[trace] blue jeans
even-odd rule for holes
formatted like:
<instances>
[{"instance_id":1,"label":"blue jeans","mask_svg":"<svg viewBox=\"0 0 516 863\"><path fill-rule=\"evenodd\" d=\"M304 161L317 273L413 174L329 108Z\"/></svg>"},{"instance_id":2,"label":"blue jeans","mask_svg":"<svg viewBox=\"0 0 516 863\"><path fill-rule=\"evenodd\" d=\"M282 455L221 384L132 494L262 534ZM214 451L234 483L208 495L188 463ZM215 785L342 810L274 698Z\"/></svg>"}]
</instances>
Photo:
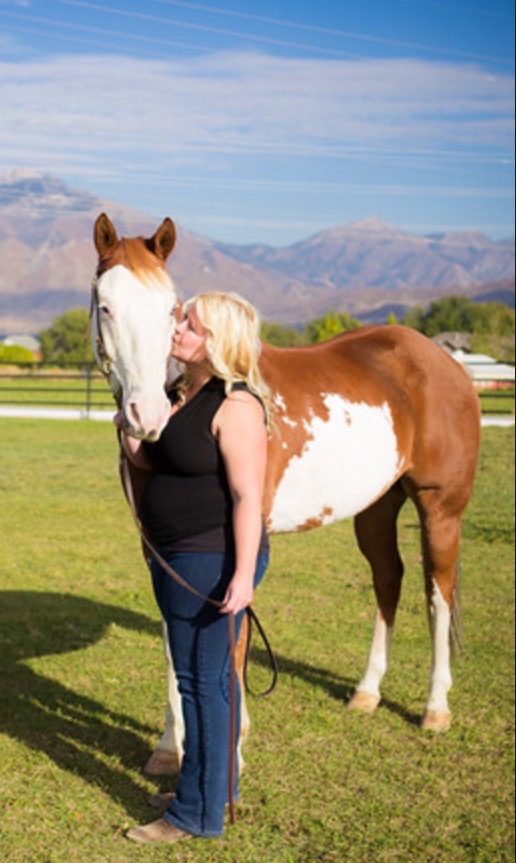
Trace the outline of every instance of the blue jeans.
<instances>
[{"instance_id":1,"label":"blue jeans","mask_svg":"<svg viewBox=\"0 0 516 863\"><path fill-rule=\"evenodd\" d=\"M229 660L228 617L178 584L153 559L151 570L156 601L167 624L172 658L181 696L185 727L185 749L176 794L163 817L179 829L197 836L216 837L223 832L224 813L228 798L229 729ZM231 554L182 552L164 556L168 563L187 582L206 596L219 600L223 598L234 570L234 558ZM268 554L260 554L257 559L255 586L262 580L268 564ZM237 741L239 732L240 697L237 685ZM240 630L244 612L235 617L237 638ZM238 792L238 775L234 784L236 796Z\"/></svg>"}]
</instances>

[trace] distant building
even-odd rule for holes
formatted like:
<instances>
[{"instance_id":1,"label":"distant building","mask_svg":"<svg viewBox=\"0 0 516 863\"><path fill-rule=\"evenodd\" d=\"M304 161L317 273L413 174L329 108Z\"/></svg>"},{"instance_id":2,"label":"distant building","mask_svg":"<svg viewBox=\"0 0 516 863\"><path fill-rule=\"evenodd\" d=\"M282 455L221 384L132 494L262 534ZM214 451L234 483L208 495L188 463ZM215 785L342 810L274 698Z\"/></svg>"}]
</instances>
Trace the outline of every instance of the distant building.
<instances>
[{"instance_id":1,"label":"distant building","mask_svg":"<svg viewBox=\"0 0 516 863\"><path fill-rule=\"evenodd\" d=\"M18 346L27 349L32 352L36 360L41 360L41 346L39 341L36 337L29 335L21 334L19 335L16 334L5 337L1 343L7 346Z\"/></svg>"},{"instance_id":2,"label":"distant building","mask_svg":"<svg viewBox=\"0 0 516 863\"><path fill-rule=\"evenodd\" d=\"M433 341L446 351L451 354L456 351L462 351L469 352L471 347L471 334L467 332L443 332L432 338Z\"/></svg>"},{"instance_id":3,"label":"distant building","mask_svg":"<svg viewBox=\"0 0 516 863\"><path fill-rule=\"evenodd\" d=\"M515 381L515 367L508 364L498 362L493 358L488 355L468 353L460 349L451 352L451 356L463 366L472 379L474 386L478 389L505 389L514 387Z\"/></svg>"}]
</instances>

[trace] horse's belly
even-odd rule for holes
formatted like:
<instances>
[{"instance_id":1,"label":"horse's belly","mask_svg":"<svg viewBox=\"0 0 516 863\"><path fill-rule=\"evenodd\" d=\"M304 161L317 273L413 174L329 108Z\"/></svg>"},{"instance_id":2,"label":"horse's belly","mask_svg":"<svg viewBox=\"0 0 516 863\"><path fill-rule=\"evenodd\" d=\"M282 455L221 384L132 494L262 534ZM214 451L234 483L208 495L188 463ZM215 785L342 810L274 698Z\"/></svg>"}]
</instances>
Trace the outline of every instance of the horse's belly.
<instances>
[{"instance_id":1,"label":"horse's belly","mask_svg":"<svg viewBox=\"0 0 516 863\"><path fill-rule=\"evenodd\" d=\"M363 510L388 489L403 471L403 460L400 455L391 412L388 405L372 406L362 403L352 403L336 395L327 395L324 400L329 415L324 419L314 415L303 423L304 444L300 453L289 460L280 480L273 501L268 522L270 532L286 532L306 529L352 516Z\"/></svg>"}]
</instances>

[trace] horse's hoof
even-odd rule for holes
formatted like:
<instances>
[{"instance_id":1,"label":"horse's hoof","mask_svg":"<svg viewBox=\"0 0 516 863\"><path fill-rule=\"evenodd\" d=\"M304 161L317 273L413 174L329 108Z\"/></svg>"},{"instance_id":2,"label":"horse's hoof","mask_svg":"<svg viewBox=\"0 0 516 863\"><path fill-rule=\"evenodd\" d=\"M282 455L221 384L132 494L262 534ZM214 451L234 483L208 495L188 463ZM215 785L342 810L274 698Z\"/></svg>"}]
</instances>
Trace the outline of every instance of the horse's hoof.
<instances>
[{"instance_id":1,"label":"horse's hoof","mask_svg":"<svg viewBox=\"0 0 516 863\"><path fill-rule=\"evenodd\" d=\"M447 711L440 711L427 709L424 714L421 724L421 727L425 730L436 732L440 732L448 730L451 725L451 713Z\"/></svg>"},{"instance_id":2,"label":"horse's hoof","mask_svg":"<svg viewBox=\"0 0 516 863\"><path fill-rule=\"evenodd\" d=\"M374 713L380 701L380 697L364 691L356 691L347 705L348 709L355 710L365 713L370 714Z\"/></svg>"},{"instance_id":3,"label":"horse's hoof","mask_svg":"<svg viewBox=\"0 0 516 863\"><path fill-rule=\"evenodd\" d=\"M177 774L180 769L180 760L177 754L167 750L161 749L156 749L152 754L149 759L143 770L144 774L151 776L160 776L173 774Z\"/></svg>"}]
</instances>

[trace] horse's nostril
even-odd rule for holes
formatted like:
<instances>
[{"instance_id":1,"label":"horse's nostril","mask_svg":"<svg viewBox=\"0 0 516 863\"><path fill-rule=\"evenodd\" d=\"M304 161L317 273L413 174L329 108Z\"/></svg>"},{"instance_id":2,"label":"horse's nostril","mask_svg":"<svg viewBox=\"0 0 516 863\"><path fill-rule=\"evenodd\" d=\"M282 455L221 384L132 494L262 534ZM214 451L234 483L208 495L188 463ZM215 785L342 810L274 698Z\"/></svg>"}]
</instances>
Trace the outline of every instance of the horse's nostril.
<instances>
[{"instance_id":1,"label":"horse's nostril","mask_svg":"<svg viewBox=\"0 0 516 863\"><path fill-rule=\"evenodd\" d=\"M135 402L130 402L127 407L127 411L129 422L130 420L131 425L136 426L140 426L140 417L139 413L138 408Z\"/></svg>"}]
</instances>

